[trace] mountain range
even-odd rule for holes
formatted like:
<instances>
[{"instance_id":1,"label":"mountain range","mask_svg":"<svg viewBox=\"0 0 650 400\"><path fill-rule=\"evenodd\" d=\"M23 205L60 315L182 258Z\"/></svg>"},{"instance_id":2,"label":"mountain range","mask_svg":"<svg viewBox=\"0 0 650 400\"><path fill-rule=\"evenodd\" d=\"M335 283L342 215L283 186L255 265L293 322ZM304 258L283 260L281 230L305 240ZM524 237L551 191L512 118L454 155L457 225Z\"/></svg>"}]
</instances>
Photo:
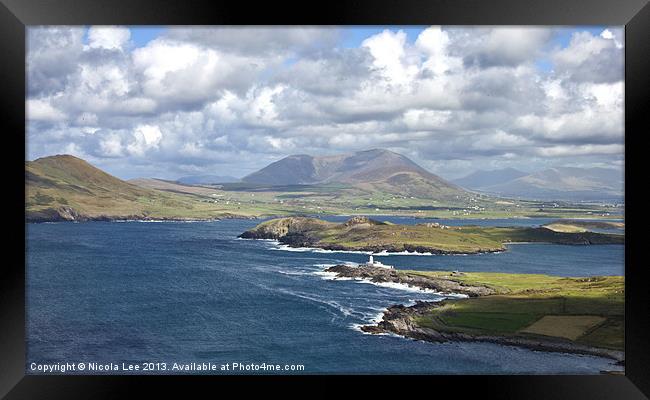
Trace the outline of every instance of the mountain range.
<instances>
[{"instance_id":1,"label":"mountain range","mask_svg":"<svg viewBox=\"0 0 650 400\"><path fill-rule=\"evenodd\" d=\"M589 201L623 201L624 176L622 171L615 169L601 168L556 167L530 173L523 172L512 168L488 171L478 171L452 182L466 189L499 196L540 200Z\"/></svg>"},{"instance_id":2,"label":"mountain range","mask_svg":"<svg viewBox=\"0 0 650 400\"><path fill-rule=\"evenodd\" d=\"M505 168L507 169L479 171L476 171L462 178L452 180L456 185L473 190L480 190L483 188L487 188L496 185L503 184L521 177L528 175L528 173L512 168Z\"/></svg>"},{"instance_id":3,"label":"mountain range","mask_svg":"<svg viewBox=\"0 0 650 400\"><path fill-rule=\"evenodd\" d=\"M215 186L147 178L124 181L101 170L81 159L68 155L49 156L25 162L26 212L28 221L88 220L93 219L205 219L231 217L254 217L312 212L346 213L365 212L421 212L440 209L444 212L464 212L489 209L507 213L511 212L496 196L514 198L545 200L587 200L622 199L623 174L607 169L554 168L530 174L515 170L483 171L451 183L426 170L404 156L388 150L376 149L328 156L292 155L277 161L235 183L225 183ZM496 195L495 197L475 195L461 186L473 191ZM197 179L189 181L209 182L214 179ZM517 211L528 215L522 207Z\"/></svg>"}]
</instances>

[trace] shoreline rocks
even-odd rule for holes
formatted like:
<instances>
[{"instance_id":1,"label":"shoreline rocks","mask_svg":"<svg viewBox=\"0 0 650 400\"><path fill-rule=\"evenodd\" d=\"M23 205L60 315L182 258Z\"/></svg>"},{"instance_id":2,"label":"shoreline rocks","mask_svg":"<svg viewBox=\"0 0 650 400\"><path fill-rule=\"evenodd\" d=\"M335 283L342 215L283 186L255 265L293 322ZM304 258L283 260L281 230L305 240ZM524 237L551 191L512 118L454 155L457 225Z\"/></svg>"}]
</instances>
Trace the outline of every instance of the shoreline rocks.
<instances>
[{"instance_id":1,"label":"shoreline rocks","mask_svg":"<svg viewBox=\"0 0 650 400\"><path fill-rule=\"evenodd\" d=\"M624 352L610 349L592 347L560 339L547 340L537 337L514 337L490 335L470 335L465 333L447 332L442 332L429 328L421 327L414 323L414 319L426 315L432 310L445 304L443 302L429 302L417 301L414 306L395 305L391 306L385 311L381 321L375 325L365 325L360 328L364 332L373 334L390 333L413 339L434 342L461 341L473 341L488 342L503 345L522 347L539 351L557 352L577 354L591 355L609 358L617 361L617 364L623 363L625 358Z\"/></svg>"},{"instance_id":2,"label":"shoreline rocks","mask_svg":"<svg viewBox=\"0 0 650 400\"><path fill-rule=\"evenodd\" d=\"M192 221L216 221L226 219L257 219L252 217L248 217L232 214L225 214L217 217L203 218L154 217L145 213L126 215L89 215L78 212L70 206L63 206L56 209L52 208L45 209L37 212L26 212L25 219L27 223L64 222L90 222L94 221L103 222L145 221L185 222Z\"/></svg>"},{"instance_id":3,"label":"shoreline rocks","mask_svg":"<svg viewBox=\"0 0 650 400\"><path fill-rule=\"evenodd\" d=\"M415 305L407 306L399 304L388 307L384 313L381 321L374 325L364 325L359 328L364 332L372 334L392 333L407 338L432 342L463 341L479 341L526 348L534 350L601 356L623 362L625 357L623 351L592 347L557 338L546 340L540 337L502 336L482 334L472 335L467 333L451 332L443 332L430 328L420 326L415 322L417 318L423 317L431 313L435 309L445 305L448 300L437 302L416 301ZM368 280L372 282L393 282L423 289L429 289L445 294L464 294L470 297L476 297L497 294L495 290L486 286L478 286L466 285L451 278L456 274L451 271L449 279L442 277L425 277L396 270L362 265L358 266L342 265L337 265L324 270L335 274L339 277ZM460 299L451 301L464 301Z\"/></svg>"},{"instance_id":4,"label":"shoreline rocks","mask_svg":"<svg viewBox=\"0 0 650 400\"><path fill-rule=\"evenodd\" d=\"M328 268L324 271L336 273L338 277L344 277L356 279L366 279L376 283L388 282L401 284L422 289L433 290L445 294L462 294L472 297L484 296L497 293L494 289L486 286L477 286L467 285L452 279L426 277L418 275L405 273L398 270L360 265L360 266L338 265Z\"/></svg>"}]
</instances>

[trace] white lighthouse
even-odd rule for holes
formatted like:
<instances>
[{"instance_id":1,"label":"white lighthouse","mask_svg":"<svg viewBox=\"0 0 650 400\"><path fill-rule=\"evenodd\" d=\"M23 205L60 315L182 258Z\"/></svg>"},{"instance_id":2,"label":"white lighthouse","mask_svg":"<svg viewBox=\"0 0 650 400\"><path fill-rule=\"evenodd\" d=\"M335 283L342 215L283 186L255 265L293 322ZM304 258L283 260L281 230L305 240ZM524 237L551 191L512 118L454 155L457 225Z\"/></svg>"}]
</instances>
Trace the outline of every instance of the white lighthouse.
<instances>
[{"instance_id":1,"label":"white lighthouse","mask_svg":"<svg viewBox=\"0 0 650 400\"><path fill-rule=\"evenodd\" d=\"M378 267L382 268L393 269L393 267L389 265L386 265L378 261L374 261L373 255L370 255L369 258L368 262L364 265L370 267Z\"/></svg>"}]
</instances>

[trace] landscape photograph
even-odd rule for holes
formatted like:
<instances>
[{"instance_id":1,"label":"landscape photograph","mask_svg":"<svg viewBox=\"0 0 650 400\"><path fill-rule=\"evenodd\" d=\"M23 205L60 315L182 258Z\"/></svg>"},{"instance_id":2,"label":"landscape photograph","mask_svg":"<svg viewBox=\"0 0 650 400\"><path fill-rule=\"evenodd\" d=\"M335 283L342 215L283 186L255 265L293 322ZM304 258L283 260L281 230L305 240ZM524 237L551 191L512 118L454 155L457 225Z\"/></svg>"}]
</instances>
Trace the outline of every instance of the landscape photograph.
<instances>
[{"instance_id":1,"label":"landscape photograph","mask_svg":"<svg viewBox=\"0 0 650 400\"><path fill-rule=\"evenodd\" d=\"M565 374L578 375L625 373L625 264L624 27L617 26L31 26L27 28L26 71L25 238L26 242L26 374L200 374L217 375L390 374Z\"/></svg>"}]
</instances>

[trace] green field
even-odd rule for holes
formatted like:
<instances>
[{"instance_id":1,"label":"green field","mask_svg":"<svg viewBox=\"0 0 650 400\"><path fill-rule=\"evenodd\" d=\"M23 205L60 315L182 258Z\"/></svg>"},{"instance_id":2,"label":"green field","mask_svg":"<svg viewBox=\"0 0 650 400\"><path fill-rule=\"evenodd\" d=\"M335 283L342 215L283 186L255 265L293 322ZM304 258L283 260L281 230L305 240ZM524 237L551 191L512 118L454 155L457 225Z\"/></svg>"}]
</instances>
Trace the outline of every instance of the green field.
<instances>
[{"instance_id":1,"label":"green field","mask_svg":"<svg viewBox=\"0 0 650 400\"><path fill-rule=\"evenodd\" d=\"M496 289L498 294L482 297L445 301L442 307L433 309L428 315L417 318L416 324L444 332L456 332L477 335L481 334L520 337L541 337L565 340L569 337L575 337L575 343L617 350L624 350L624 277L618 276L579 278L567 278L544 275L527 274L469 273L453 277L447 272L402 271L406 273L432 277L443 277L474 285L484 285Z\"/></svg>"},{"instance_id":2,"label":"green field","mask_svg":"<svg viewBox=\"0 0 650 400\"><path fill-rule=\"evenodd\" d=\"M594 229L607 229L605 230L623 229L625 225L623 222L605 221L572 220L568 219L569 220L561 220L545 225L549 229L559 232L585 232Z\"/></svg>"}]
</instances>

